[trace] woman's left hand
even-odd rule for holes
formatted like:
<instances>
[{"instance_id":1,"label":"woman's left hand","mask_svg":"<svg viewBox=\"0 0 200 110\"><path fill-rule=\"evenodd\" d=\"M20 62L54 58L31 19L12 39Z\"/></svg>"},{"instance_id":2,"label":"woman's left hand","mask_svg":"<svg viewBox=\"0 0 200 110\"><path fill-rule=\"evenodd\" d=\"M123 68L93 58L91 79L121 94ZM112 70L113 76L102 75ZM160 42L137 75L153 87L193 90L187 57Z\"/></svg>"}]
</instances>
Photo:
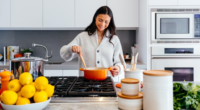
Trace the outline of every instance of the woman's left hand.
<instances>
[{"instance_id":1,"label":"woman's left hand","mask_svg":"<svg viewBox=\"0 0 200 110\"><path fill-rule=\"evenodd\" d=\"M119 70L120 70L119 66L115 66L111 67L111 70L110 71L113 77L117 76L119 74Z\"/></svg>"}]
</instances>

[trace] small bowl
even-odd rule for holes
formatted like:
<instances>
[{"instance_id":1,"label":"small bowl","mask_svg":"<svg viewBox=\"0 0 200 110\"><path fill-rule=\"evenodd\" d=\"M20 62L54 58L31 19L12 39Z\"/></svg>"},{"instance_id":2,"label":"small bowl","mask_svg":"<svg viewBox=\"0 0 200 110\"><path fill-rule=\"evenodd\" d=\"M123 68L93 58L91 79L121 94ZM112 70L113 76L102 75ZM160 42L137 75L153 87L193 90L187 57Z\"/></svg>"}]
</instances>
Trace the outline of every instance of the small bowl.
<instances>
[{"instance_id":1,"label":"small bowl","mask_svg":"<svg viewBox=\"0 0 200 110\"><path fill-rule=\"evenodd\" d=\"M3 104L0 100L0 103L5 110L41 110L45 108L49 103L51 99L50 97L47 101L38 103L33 103L25 105L9 105Z\"/></svg>"}]
</instances>

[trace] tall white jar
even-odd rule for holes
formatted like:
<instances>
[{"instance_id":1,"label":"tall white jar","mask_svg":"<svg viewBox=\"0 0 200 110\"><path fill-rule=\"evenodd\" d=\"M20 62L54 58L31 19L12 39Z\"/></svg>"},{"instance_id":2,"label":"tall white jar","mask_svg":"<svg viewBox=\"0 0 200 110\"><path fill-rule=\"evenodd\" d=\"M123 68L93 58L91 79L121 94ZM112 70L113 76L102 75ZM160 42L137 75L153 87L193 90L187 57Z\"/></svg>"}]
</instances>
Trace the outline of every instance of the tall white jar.
<instances>
[{"instance_id":1,"label":"tall white jar","mask_svg":"<svg viewBox=\"0 0 200 110\"><path fill-rule=\"evenodd\" d=\"M146 110L173 110L173 72L164 70L150 70L148 71L143 71L143 109Z\"/></svg>"}]
</instances>

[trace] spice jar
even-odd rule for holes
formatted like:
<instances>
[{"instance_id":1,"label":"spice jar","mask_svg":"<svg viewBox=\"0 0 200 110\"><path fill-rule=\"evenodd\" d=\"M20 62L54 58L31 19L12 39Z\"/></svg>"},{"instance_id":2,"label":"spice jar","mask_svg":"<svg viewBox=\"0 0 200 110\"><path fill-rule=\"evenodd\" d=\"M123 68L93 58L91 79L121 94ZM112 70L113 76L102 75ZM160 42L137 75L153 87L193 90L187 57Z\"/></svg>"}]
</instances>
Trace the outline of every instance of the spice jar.
<instances>
[{"instance_id":1,"label":"spice jar","mask_svg":"<svg viewBox=\"0 0 200 110\"><path fill-rule=\"evenodd\" d=\"M124 78L126 79L122 79L121 82L121 90L123 95L132 96L138 95L139 93L139 80L138 79L130 78Z\"/></svg>"}]
</instances>

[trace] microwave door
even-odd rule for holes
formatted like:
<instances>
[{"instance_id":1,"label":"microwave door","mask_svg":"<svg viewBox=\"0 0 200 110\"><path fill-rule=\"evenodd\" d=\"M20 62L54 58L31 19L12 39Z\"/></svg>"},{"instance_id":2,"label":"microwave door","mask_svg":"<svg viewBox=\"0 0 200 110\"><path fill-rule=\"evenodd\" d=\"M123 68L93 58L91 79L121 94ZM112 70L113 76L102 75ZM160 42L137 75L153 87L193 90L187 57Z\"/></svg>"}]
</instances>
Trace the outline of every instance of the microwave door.
<instances>
[{"instance_id":1,"label":"microwave door","mask_svg":"<svg viewBox=\"0 0 200 110\"><path fill-rule=\"evenodd\" d=\"M194 14L156 14L156 39L178 38L194 38Z\"/></svg>"}]
</instances>

